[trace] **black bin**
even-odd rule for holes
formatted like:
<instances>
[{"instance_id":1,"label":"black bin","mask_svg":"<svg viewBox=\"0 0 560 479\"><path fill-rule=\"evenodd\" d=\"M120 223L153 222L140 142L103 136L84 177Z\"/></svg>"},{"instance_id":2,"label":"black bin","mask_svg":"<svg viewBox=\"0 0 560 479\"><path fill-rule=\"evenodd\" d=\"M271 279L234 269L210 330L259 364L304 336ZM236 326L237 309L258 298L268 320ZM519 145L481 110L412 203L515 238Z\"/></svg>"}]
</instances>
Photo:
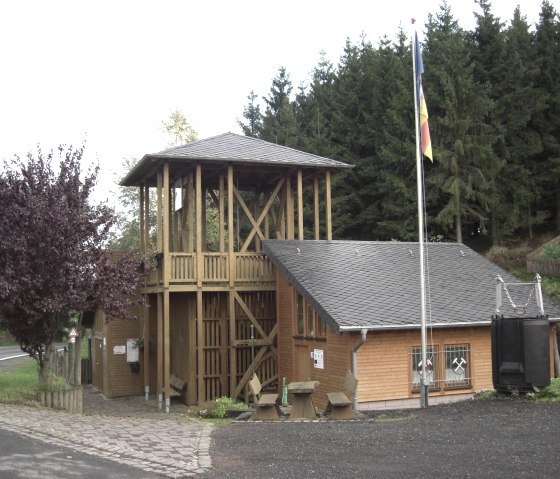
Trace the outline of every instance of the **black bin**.
<instances>
[{"instance_id":1,"label":"black bin","mask_svg":"<svg viewBox=\"0 0 560 479\"><path fill-rule=\"evenodd\" d=\"M549 323L547 317L527 318L506 318L502 316L493 316L491 324L492 340L492 367L494 388L499 391L520 390L518 391L530 390L534 387L544 387L550 385L550 356Z\"/></svg>"}]
</instances>

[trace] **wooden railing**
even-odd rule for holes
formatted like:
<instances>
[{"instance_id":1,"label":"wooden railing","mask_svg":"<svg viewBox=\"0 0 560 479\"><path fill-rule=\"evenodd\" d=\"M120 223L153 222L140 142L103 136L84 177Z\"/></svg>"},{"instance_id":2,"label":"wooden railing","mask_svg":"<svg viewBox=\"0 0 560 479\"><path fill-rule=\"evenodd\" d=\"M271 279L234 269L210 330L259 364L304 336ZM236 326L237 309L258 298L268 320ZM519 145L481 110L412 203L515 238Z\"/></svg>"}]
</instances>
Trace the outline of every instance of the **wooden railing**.
<instances>
[{"instance_id":1,"label":"wooden railing","mask_svg":"<svg viewBox=\"0 0 560 479\"><path fill-rule=\"evenodd\" d=\"M194 253L173 253L170 255L171 267L171 281L174 282L184 283L195 282L196 260Z\"/></svg>"},{"instance_id":2,"label":"wooden railing","mask_svg":"<svg viewBox=\"0 0 560 479\"><path fill-rule=\"evenodd\" d=\"M235 254L236 270L236 280L241 281L273 281L275 278L274 269L267 257L259 253L240 253Z\"/></svg>"},{"instance_id":3,"label":"wooden railing","mask_svg":"<svg viewBox=\"0 0 560 479\"><path fill-rule=\"evenodd\" d=\"M229 277L228 268L228 255L224 253L203 253L204 267L204 272L203 281L227 281Z\"/></svg>"},{"instance_id":4,"label":"wooden railing","mask_svg":"<svg viewBox=\"0 0 560 479\"><path fill-rule=\"evenodd\" d=\"M274 269L268 258L259 253L234 253L235 269L235 281L248 282L270 282L275 280ZM170 253L170 283L192 284L197 282L197 253ZM206 252L202 254L203 268L202 282L229 282L229 265L227 253ZM147 281L148 285L152 286L162 282L162 264L155 270L151 271Z\"/></svg>"}]
</instances>

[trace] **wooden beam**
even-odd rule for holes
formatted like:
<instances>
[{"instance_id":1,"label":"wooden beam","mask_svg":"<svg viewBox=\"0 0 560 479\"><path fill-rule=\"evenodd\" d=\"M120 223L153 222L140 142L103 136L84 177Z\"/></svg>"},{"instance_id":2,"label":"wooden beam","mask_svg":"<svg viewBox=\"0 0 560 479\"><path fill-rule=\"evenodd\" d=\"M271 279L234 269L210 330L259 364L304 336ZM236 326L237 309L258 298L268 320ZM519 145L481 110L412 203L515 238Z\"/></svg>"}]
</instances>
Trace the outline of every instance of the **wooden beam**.
<instances>
[{"instance_id":1,"label":"wooden beam","mask_svg":"<svg viewBox=\"0 0 560 479\"><path fill-rule=\"evenodd\" d=\"M276 239L285 239L284 235L285 231L285 213L287 193L287 185L283 189L279 204L278 214L275 225Z\"/></svg>"},{"instance_id":2,"label":"wooden beam","mask_svg":"<svg viewBox=\"0 0 560 479\"><path fill-rule=\"evenodd\" d=\"M163 392L163 353L163 295L159 292L157 295L157 367L156 371L157 385L158 404L161 409L161 404Z\"/></svg>"},{"instance_id":3,"label":"wooden beam","mask_svg":"<svg viewBox=\"0 0 560 479\"><path fill-rule=\"evenodd\" d=\"M254 326L258 334L263 338L267 336L265 332L260 325L249 308L239 294L235 290L234 296L237 301L247 316L250 321Z\"/></svg>"},{"instance_id":4,"label":"wooden beam","mask_svg":"<svg viewBox=\"0 0 560 479\"><path fill-rule=\"evenodd\" d=\"M202 252L202 200L203 202L202 193L202 176L201 165L197 163L195 171L195 194L196 198L195 203L196 214L195 212L196 234L196 243L195 247L196 255L197 287L202 287L202 281L204 272L204 268Z\"/></svg>"},{"instance_id":5,"label":"wooden beam","mask_svg":"<svg viewBox=\"0 0 560 479\"><path fill-rule=\"evenodd\" d=\"M320 225L319 202L319 180L316 174L313 179L313 185L314 207L314 240L320 240Z\"/></svg>"},{"instance_id":6,"label":"wooden beam","mask_svg":"<svg viewBox=\"0 0 560 479\"><path fill-rule=\"evenodd\" d=\"M165 289L163 295L163 366L164 370L163 379L163 385L164 395L166 402L166 412L169 412L170 397L170 373L171 375L170 366L170 294L168 289Z\"/></svg>"},{"instance_id":7,"label":"wooden beam","mask_svg":"<svg viewBox=\"0 0 560 479\"><path fill-rule=\"evenodd\" d=\"M294 207L293 194L291 186L291 179L289 171L286 175L286 217L287 221L286 226L286 239L294 239Z\"/></svg>"},{"instance_id":8,"label":"wooden beam","mask_svg":"<svg viewBox=\"0 0 560 479\"><path fill-rule=\"evenodd\" d=\"M205 370L204 353L205 338L204 325L203 296L202 289L198 288L196 297L197 319L197 360L198 366L197 371L198 381L197 379L198 403L199 405L206 400L205 393L205 387L204 368Z\"/></svg>"},{"instance_id":9,"label":"wooden beam","mask_svg":"<svg viewBox=\"0 0 560 479\"><path fill-rule=\"evenodd\" d=\"M195 233L194 228L195 218L194 199L193 201L194 193L194 184L193 173L191 170L188 174L187 195L188 199L187 208L187 219L188 235L187 252L193 252L194 250Z\"/></svg>"},{"instance_id":10,"label":"wooden beam","mask_svg":"<svg viewBox=\"0 0 560 479\"><path fill-rule=\"evenodd\" d=\"M326 219L326 230L327 240L332 240L332 228L331 205L331 184L330 171L326 169L325 174L325 197Z\"/></svg>"},{"instance_id":11,"label":"wooden beam","mask_svg":"<svg viewBox=\"0 0 560 479\"><path fill-rule=\"evenodd\" d=\"M282 187L284 182L284 178L281 178L276 186L274 190L263 209L259 217L255 223L254 219L251 214L246 212L251 222L254 226L252 230L248 236L240 252L246 252L248 246L256 233L260 233L261 240L266 238L260 230L260 226L264 219L267 215L273 203L274 199Z\"/></svg>"},{"instance_id":12,"label":"wooden beam","mask_svg":"<svg viewBox=\"0 0 560 479\"><path fill-rule=\"evenodd\" d=\"M244 200L235 186L234 187L234 193L239 205L241 206L247 218L250 222L254 229L261 239L265 239L261 231L259 226L254 219L252 214L250 210L247 206Z\"/></svg>"},{"instance_id":13,"label":"wooden beam","mask_svg":"<svg viewBox=\"0 0 560 479\"><path fill-rule=\"evenodd\" d=\"M233 178L233 168L230 164L227 171L227 191L228 204L227 211L228 217L227 221L228 233L228 253L229 275L229 283L230 287L233 287L235 283L235 268L234 245L234 232L235 228L234 221L234 204L233 200L234 196L233 189L234 191Z\"/></svg>"},{"instance_id":14,"label":"wooden beam","mask_svg":"<svg viewBox=\"0 0 560 479\"><path fill-rule=\"evenodd\" d=\"M145 203L144 199L145 191L145 187L140 185L139 190L139 214L140 236L140 250L143 255L147 254L146 253L145 230L145 216L144 211Z\"/></svg>"},{"instance_id":15,"label":"wooden beam","mask_svg":"<svg viewBox=\"0 0 560 479\"><path fill-rule=\"evenodd\" d=\"M162 234L163 248L163 273L164 289L169 287L171 265L170 262L170 235L171 231L170 226L170 217L169 213L170 199L169 168L169 164L164 162L163 169L163 221L162 228L163 236Z\"/></svg>"},{"instance_id":16,"label":"wooden beam","mask_svg":"<svg viewBox=\"0 0 560 479\"><path fill-rule=\"evenodd\" d=\"M224 239L225 231L225 216L224 177L223 173L220 173L219 180L219 251L224 254L225 250L225 237Z\"/></svg>"},{"instance_id":17,"label":"wooden beam","mask_svg":"<svg viewBox=\"0 0 560 479\"><path fill-rule=\"evenodd\" d=\"M188 336L188 351L187 374L187 402L189 405L193 405L197 403L197 372L196 368L197 356L197 352L196 348L197 344L196 329L197 323L196 312L197 308L196 303L196 295L189 294L189 298L187 306Z\"/></svg>"},{"instance_id":18,"label":"wooden beam","mask_svg":"<svg viewBox=\"0 0 560 479\"><path fill-rule=\"evenodd\" d=\"M150 235L150 192L148 180L146 178L145 182L144 191L145 191L144 198L145 205L144 206L145 219L144 224L144 234L145 238L144 241L146 248L146 254L150 249L151 238Z\"/></svg>"},{"instance_id":19,"label":"wooden beam","mask_svg":"<svg viewBox=\"0 0 560 479\"><path fill-rule=\"evenodd\" d=\"M163 230L162 219L163 221L162 212L162 202L163 204L162 191L163 177L161 169L158 169L157 174L157 251L162 253L163 247Z\"/></svg>"},{"instance_id":20,"label":"wooden beam","mask_svg":"<svg viewBox=\"0 0 560 479\"><path fill-rule=\"evenodd\" d=\"M145 304L143 309L144 321L144 332L143 336L144 344L143 354L144 392L149 394L150 378L150 350L149 346L150 340L150 328L151 322L149 306L150 304L149 295L145 294L144 297L144 302Z\"/></svg>"},{"instance_id":21,"label":"wooden beam","mask_svg":"<svg viewBox=\"0 0 560 479\"><path fill-rule=\"evenodd\" d=\"M304 237L304 229L303 206L303 180L302 171L300 167L297 172L297 203L298 225L298 239L303 241Z\"/></svg>"},{"instance_id":22,"label":"wooden beam","mask_svg":"<svg viewBox=\"0 0 560 479\"><path fill-rule=\"evenodd\" d=\"M237 386L237 362L236 349L233 345L236 339L236 326L235 303L235 290L232 288L229 293L229 330L230 342L229 346L230 368L230 378L229 396L235 399L238 396L233 394L236 390Z\"/></svg>"}]
</instances>

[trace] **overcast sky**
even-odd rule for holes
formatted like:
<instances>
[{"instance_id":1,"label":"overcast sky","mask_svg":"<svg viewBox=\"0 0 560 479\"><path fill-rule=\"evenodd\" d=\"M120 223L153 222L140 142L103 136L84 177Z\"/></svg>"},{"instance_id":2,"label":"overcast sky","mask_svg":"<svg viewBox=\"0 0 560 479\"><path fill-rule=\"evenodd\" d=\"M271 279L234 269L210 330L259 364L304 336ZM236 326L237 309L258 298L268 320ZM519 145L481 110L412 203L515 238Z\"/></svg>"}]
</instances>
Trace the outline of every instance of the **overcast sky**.
<instances>
[{"instance_id":1,"label":"overcast sky","mask_svg":"<svg viewBox=\"0 0 560 479\"><path fill-rule=\"evenodd\" d=\"M408 29L411 17L417 18L420 31L430 14L439 11L440 0L285 0L281 1L253 0L143 1L139 0L45 1L9 0L0 4L0 50L2 70L0 81L0 156L24 155L38 143L45 149L55 148L59 144L80 144L86 140L87 160L100 162L104 181L108 181L119 169L123 157L137 157L164 149L166 143L160 125L176 107L181 109L202 139L229 131L240 133L238 125L249 93L252 89L261 97L267 94L280 66L285 66L295 87L307 80L323 49L334 64L338 62L348 37L355 44L363 31L374 44L384 34L393 39L400 25ZM530 23L538 22L541 0L493 0L493 13L508 23L517 3ZM473 28L475 0L448 0L453 14L463 28Z\"/></svg>"}]
</instances>

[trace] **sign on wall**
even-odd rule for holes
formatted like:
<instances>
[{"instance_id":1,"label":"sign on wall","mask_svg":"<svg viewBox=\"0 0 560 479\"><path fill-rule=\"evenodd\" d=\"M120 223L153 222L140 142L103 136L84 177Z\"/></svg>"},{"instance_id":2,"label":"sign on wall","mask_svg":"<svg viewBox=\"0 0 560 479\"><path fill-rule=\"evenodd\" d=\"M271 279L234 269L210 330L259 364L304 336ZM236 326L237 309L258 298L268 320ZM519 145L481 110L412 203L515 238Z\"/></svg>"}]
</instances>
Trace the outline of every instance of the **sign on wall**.
<instances>
[{"instance_id":1,"label":"sign on wall","mask_svg":"<svg viewBox=\"0 0 560 479\"><path fill-rule=\"evenodd\" d=\"M323 369L324 369L324 351L320 349L314 349L313 352L313 356L314 368Z\"/></svg>"}]
</instances>

